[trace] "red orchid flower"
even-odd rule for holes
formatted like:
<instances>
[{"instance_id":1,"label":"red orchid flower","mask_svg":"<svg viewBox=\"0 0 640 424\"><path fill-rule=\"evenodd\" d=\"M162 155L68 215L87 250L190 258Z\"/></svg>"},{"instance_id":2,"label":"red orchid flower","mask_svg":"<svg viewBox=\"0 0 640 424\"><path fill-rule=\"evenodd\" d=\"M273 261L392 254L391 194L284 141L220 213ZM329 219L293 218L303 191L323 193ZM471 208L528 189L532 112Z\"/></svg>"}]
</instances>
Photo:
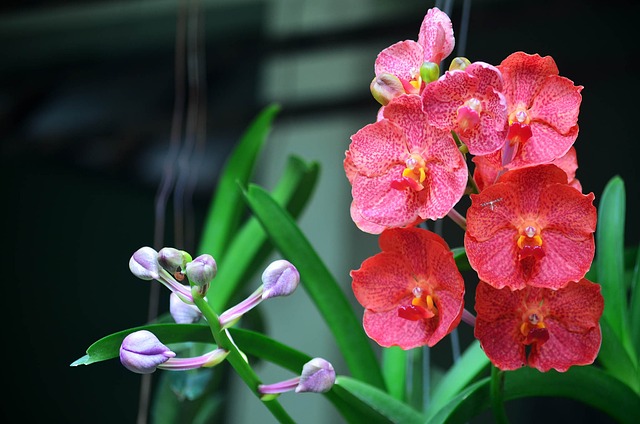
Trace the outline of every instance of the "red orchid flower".
<instances>
[{"instance_id":1,"label":"red orchid flower","mask_svg":"<svg viewBox=\"0 0 640 424\"><path fill-rule=\"evenodd\" d=\"M509 121L507 141L500 155L502 165L512 169L550 162L564 155L574 143L578 134L577 120L582 97L580 93L583 87L574 85L572 81L558 75L558 69L553 59L549 56L530 55L523 52L516 52L507 57L498 67L502 74Z\"/></svg>"},{"instance_id":2,"label":"red orchid flower","mask_svg":"<svg viewBox=\"0 0 640 424\"><path fill-rule=\"evenodd\" d=\"M603 311L604 303L599 285L583 279L578 282L571 282L562 289L554 290L530 287L515 291L505 288L499 290L481 281L477 287L475 308L477 313L474 333L485 353L495 366L503 370L512 370L527 365L544 372L554 369L563 372L573 365L589 365L596 359L601 343L601 333L599 321Z\"/></svg>"},{"instance_id":3,"label":"red orchid flower","mask_svg":"<svg viewBox=\"0 0 640 424\"><path fill-rule=\"evenodd\" d=\"M464 70L459 69L448 71L436 81L426 86L422 94L424 111L428 116L431 123L439 128L455 131L461 140L467 145L469 152L473 155L486 155L497 151L503 146L507 130L507 114L506 101L501 92L502 88L502 78L498 69L491 65L481 62L476 62L469 65Z\"/></svg>"},{"instance_id":4,"label":"red orchid flower","mask_svg":"<svg viewBox=\"0 0 640 424\"><path fill-rule=\"evenodd\" d=\"M422 109L420 96L416 95L405 95L395 99L384 108L383 119L361 129L351 137L351 143L345 156L344 165L345 172L352 186L353 201L351 208L352 219L361 230L373 234L380 234L384 229L413 225L427 219L443 218L460 199L464 193L468 176L466 163L449 131L438 129L430 125Z\"/></svg>"},{"instance_id":5,"label":"red orchid flower","mask_svg":"<svg viewBox=\"0 0 640 424\"><path fill-rule=\"evenodd\" d=\"M385 230L379 237L381 252L365 260L360 269L351 271L352 288L356 298L365 309L363 323L367 335L381 345L387 347L396 345L405 350L424 345L432 346L453 330L460 322L463 309L464 281L456 266L453 256L446 243L440 236L423 229L413 227L410 228Z\"/></svg>"},{"instance_id":6,"label":"red orchid flower","mask_svg":"<svg viewBox=\"0 0 640 424\"><path fill-rule=\"evenodd\" d=\"M434 7L428 10L421 25L417 41L407 40L396 43L380 52L375 62L375 76L371 84L371 91L374 96L381 104L386 105L393 98L403 94L419 94L424 86L421 74L421 68L425 62L438 64L452 52L455 43L451 21L447 14Z\"/></svg>"},{"instance_id":7,"label":"red orchid flower","mask_svg":"<svg viewBox=\"0 0 640 424\"><path fill-rule=\"evenodd\" d=\"M486 188L479 194L471 196L472 203L467 212L467 227L464 242L470 264L476 271L480 279L499 289L505 287L516 291L528 285L553 289L563 288L569 281L577 281L583 278L592 263L595 250L593 233L596 227L597 213L593 204L594 194L584 195L567 183L567 174L555 165L541 165L507 172L500 177L497 183Z\"/></svg>"}]
</instances>

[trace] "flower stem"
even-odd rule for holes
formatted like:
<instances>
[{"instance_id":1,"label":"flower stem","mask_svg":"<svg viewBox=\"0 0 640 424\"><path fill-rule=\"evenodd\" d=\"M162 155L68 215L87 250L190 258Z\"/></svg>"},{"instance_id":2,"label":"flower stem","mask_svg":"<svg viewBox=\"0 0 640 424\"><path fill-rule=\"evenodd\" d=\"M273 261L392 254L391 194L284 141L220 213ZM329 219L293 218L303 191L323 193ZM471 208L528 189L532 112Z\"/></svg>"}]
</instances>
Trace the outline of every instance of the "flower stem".
<instances>
[{"instance_id":1,"label":"flower stem","mask_svg":"<svg viewBox=\"0 0 640 424\"><path fill-rule=\"evenodd\" d=\"M470 312L465 308L464 310L463 308L462 321L464 322L472 327L476 327L475 326L476 317Z\"/></svg>"},{"instance_id":2,"label":"flower stem","mask_svg":"<svg viewBox=\"0 0 640 424\"><path fill-rule=\"evenodd\" d=\"M227 332L223 330L219 322L219 318L202 295L198 292L197 287L192 291L193 301L202 313L210 327L214 339L219 348L229 351L227 359L231 365L245 383L258 398L262 395L257 391L261 381L250 366ZM295 422L288 414L279 402L275 400L263 401L263 403L280 423L295 424Z\"/></svg>"},{"instance_id":3,"label":"flower stem","mask_svg":"<svg viewBox=\"0 0 640 424\"><path fill-rule=\"evenodd\" d=\"M458 212L453 208L448 212L447 216L451 219L457 224L465 231L466 231L466 219Z\"/></svg>"},{"instance_id":4,"label":"flower stem","mask_svg":"<svg viewBox=\"0 0 640 424\"><path fill-rule=\"evenodd\" d=\"M505 373L493 365L491 369L490 394L493 413L497 424L507 424L509 423L504 405L503 392Z\"/></svg>"}]
</instances>

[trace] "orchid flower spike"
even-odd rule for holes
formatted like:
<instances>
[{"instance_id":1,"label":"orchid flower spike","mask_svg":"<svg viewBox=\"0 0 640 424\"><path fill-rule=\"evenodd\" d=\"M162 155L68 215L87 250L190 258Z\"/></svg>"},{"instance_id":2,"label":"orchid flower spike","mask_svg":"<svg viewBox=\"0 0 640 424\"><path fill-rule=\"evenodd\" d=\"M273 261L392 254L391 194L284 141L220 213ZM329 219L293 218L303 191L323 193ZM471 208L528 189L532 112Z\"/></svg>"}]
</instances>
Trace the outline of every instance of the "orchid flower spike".
<instances>
[{"instance_id":1,"label":"orchid flower spike","mask_svg":"<svg viewBox=\"0 0 640 424\"><path fill-rule=\"evenodd\" d=\"M137 277L144 280L157 280L181 298L184 302L193 303L193 298L189 289L177 281L174 276L161 266L159 262L159 253L150 247L146 246L137 250L130 259L129 263L129 267L132 273Z\"/></svg>"},{"instance_id":2,"label":"orchid flower spike","mask_svg":"<svg viewBox=\"0 0 640 424\"><path fill-rule=\"evenodd\" d=\"M321 358L314 358L303 366L301 375L284 381L272 384L262 384L258 386L258 390L263 400L271 399L276 397L282 393L294 390L297 393L307 392L320 393L324 393L330 390L335 382L336 375L333 366L327 361Z\"/></svg>"},{"instance_id":3,"label":"orchid flower spike","mask_svg":"<svg viewBox=\"0 0 640 424\"><path fill-rule=\"evenodd\" d=\"M132 372L140 374L149 374L154 372L157 368L176 371L215 366L224 360L228 354L228 351L218 348L197 357L185 358L175 358L176 354L163 344L159 340L154 334L146 330L141 330L132 333L125 337L121 345L119 353L121 363Z\"/></svg>"},{"instance_id":4,"label":"orchid flower spike","mask_svg":"<svg viewBox=\"0 0 640 424\"><path fill-rule=\"evenodd\" d=\"M300 282L300 276L298 270L289 262L285 260L278 260L271 263L264 271L262 275L262 280L263 284L246 299L224 312L218 317L222 328L227 328L234 324L237 320L264 300L272 297L287 296L294 292Z\"/></svg>"}]
</instances>

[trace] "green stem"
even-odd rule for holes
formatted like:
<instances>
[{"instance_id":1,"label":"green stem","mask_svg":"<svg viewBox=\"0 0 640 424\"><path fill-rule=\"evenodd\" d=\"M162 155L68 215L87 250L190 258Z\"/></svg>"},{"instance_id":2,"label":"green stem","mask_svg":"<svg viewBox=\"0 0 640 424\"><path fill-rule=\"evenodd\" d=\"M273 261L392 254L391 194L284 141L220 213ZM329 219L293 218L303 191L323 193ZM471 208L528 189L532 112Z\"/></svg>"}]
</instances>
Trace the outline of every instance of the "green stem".
<instances>
[{"instance_id":1,"label":"green stem","mask_svg":"<svg viewBox=\"0 0 640 424\"><path fill-rule=\"evenodd\" d=\"M509 423L504 405L504 381L505 373L493 365L491 369L490 394L493 413L497 424L507 424Z\"/></svg>"},{"instance_id":2,"label":"green stem","mask_svg":"<svg viewBox=\"0 0 640 424\"><path fill-rule=\"evenodd\" d=\"M199 308L208 323L217 346L230 351L226 358L234 369L249 388L253 394L257 396L279 422L285 424L295 424L295 421L291 418L278 401L274 399L266 401L262 400L258 391L258 387L261 382L259 378L250 366L243 355L233 341L227 331L223 330L219 322L219 317L213 310L203 296L199 292L198 287L192 288L192 294L195 305Z\"/></svg>"}]
</instances>

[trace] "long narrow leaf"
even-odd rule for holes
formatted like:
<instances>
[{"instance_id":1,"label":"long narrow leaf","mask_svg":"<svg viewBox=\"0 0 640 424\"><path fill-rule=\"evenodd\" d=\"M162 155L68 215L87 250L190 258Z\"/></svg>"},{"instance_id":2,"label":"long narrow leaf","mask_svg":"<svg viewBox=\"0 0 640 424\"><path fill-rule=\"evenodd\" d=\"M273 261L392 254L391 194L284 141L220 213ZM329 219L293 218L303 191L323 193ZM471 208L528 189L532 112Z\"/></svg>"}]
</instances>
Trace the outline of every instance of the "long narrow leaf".
<instances>
[{"instance_id":1,"label":"long narrow leaf","mask_svg":"<svg viewBox=\"0 0 640 424\"><path fill-rule=\"evenodd\" d=\"M592 366L585 367L573 367L565 373L559 373L552 371L545 373L541 373L534 369L526 368L506 373L504 395L506 400L510 400L527 397L543 397L548 396L570 398L600 410L622 424L636 424L640 413L640 397L628 387L602 370ZM448 403L434 416L429 420L427 424L444 423L464 423L491 407L491 403L489 393L490 379L486 378L471 385Z\"/></svg>"},{"instance_id":2,"label":"long narrow leaf","mask_svg":"<svg viewBox=\"0 0 640 424\"><path fill-rule=\"evenodd\" d=\"M264 189L251 184L245 194L248 204L267 232L277 249L298 268L303 286L326 321L351 372L354 377L380 388L385 387L381 372L369 340L365 334L348 301L338 284L309 242L287 212L282 209Z\"/></svg>"},{"instance_id":3,"label":"long narrow leaf","mask_svg":"<svg viewBox=\"0 0 640 424\"><path fill-rule=\"evenodd\" d=\"M388 392L392 396L399 400L404 401L406 397L407 356L407 351L404 350L397 346L394 346L389 348L385 348L382 353L382 370Z\"/></svg>"},{"instance_id":4,"label":"long narrow leaf","mask_svg":"<svg viewBox=\"0 0 640 424\"><path fill-rule=\"evenodd\" d=\"M633 271L630 285L631 289L631 295L629 317L631 340L637 354L640 354L640 246L639 246L636 257L635 265Z\"/></svg>"},{"instance_id":5,"label":"long narrow leaf","mask_svg":"<svg viewBox=\"0 0 640 424\"><path fill-rule=\"evenodd\" d=\"M209 302L214 310L220 312L225 309L235 293L237 293L254 273L256 268L267 258L273 246L268 242L268 237L261 225L255 217L251 217L241 228L229 243L224 256L218 263L218 273L214 281L215 287L215 296L209 296ZM273 191L272 195L276 202L284 207L293 217L297 218L310 198L315 188L319 172L319 165L314 162L308 164L297 157L291 156L288 160L283 174Z\"/></svg>"},{"instance_id":6,"label":"long narrow leaf","mask_svg":"<svg viewBox=\"0 0 640 424\"><path fill-rule=\"evenodd\" d=\"M489 360L481 348L478 341L474 340L465 351L458 361L450 368L435 388L427 412L427 417L432 417L452 399L461 392L467 386L477 379L482 372L489 368Z\"/></svg>"},{"instance_id":7,"label":"long narrow leaf","mask_svg":"<svg viewBox=\"0 0 640 424\"><path fill-rule=\"evenodd\" d=\"M598 208L598 225L596 233L596 247L597 281L602 287L602 291L605 302L605 309L602 318L608 321L616 337L622 342L628 337L626 333L626 305L624 273L624 236L625 214L625 190L623 180L619 177L614 177L609 181L604 190Z\"/></svg>"},{"instance_id":8,"label":"long narrow leaf","mask_svg":"<svg viewBox=\"0 0 640 424\"><path fill-rule=\"evenodd\" d=\"M356 379L340 376L335 383L345 389L364 402L394 423L401 424L423 424L426 417L406 404L391 396L378 388L374 387Z\"/></svg>"},{"instance_id":9,"label":"long narrow leaf","mask_svg":"<svg viewBox=\"0 0 640 424\"><path fill-rule=\"evenodd\" d=\"M250 125L241 138L237 146L227 160L220 175L213 199L206 218L198 252L208 253L221 260L225 253L225 248L236 231L243 213L244 206L241 193L237 186L239 182L243 187L248 183L253 172L255 163L271 128L272 122L281 108L274 104L263 109Z\"/></svg>"}]
</instances>

